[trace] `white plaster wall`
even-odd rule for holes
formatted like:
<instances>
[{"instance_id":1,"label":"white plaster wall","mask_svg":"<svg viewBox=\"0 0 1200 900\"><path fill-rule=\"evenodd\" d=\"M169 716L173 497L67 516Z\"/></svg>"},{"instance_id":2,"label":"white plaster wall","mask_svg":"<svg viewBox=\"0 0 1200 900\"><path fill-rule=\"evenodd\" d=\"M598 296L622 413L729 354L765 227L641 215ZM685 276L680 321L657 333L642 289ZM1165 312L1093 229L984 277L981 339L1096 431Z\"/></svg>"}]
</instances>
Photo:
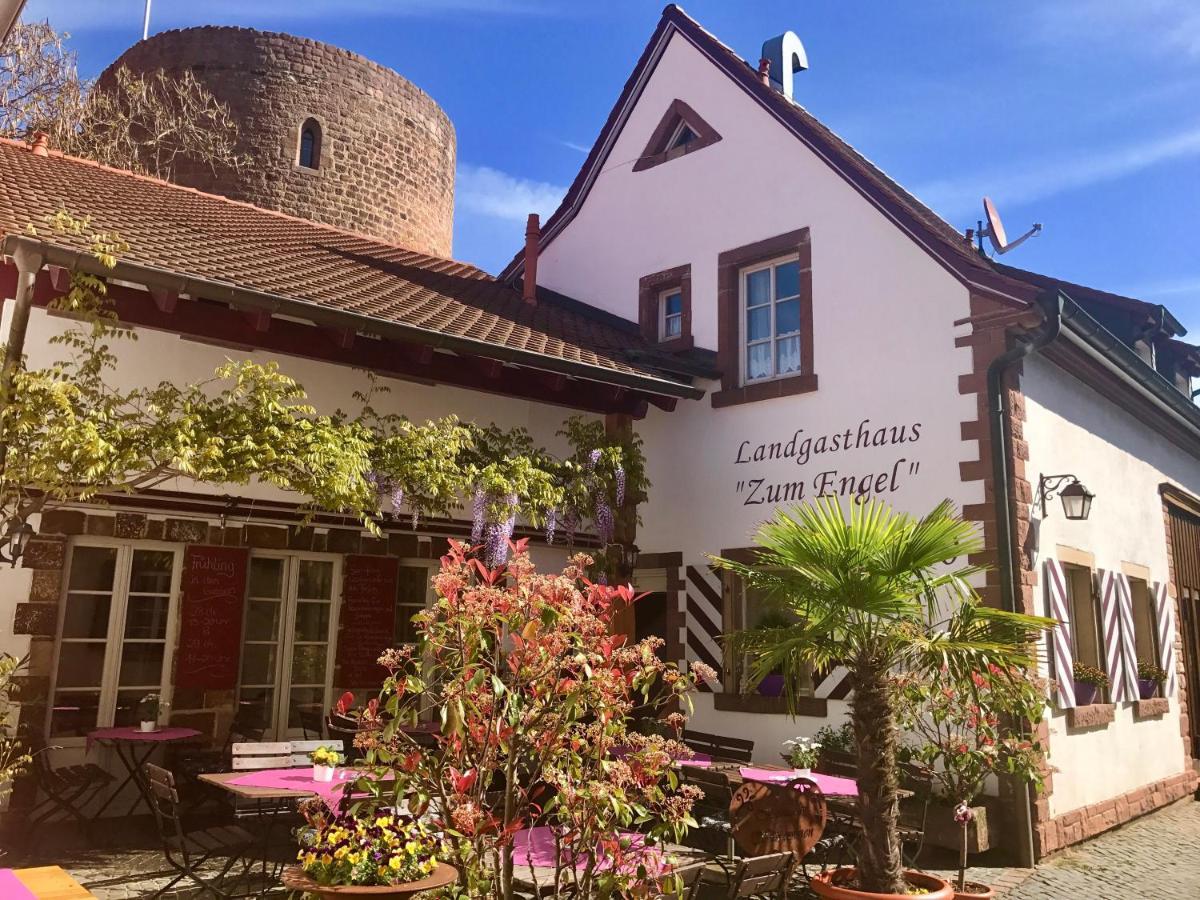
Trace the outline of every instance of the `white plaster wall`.
<instances>
[{"instance_id":1,"label":"white plaster wall","mask_svg":"<svg viewBox=\"0 0 1200 900\"><path fill-rule=\"evenodd\" d=\"M969 314L966 289L678 35L672 41L578 216L542 253L537 277L544 285L636 321L639 277L678 265L691 264L694 337L698 346L717 349L717 263L720 252L806 226L811 229L814 323L814 365L820 388L812 393L714 410L708 398L683 402L670 414L653 409L638 428L646 443L651 491L638 541L644 551L683 551L685 564L702 564L705 554L752 544L752 533L777 504L753 502L769 484L803 482L805 500L815 496L823 471L863 478L884 475L882 496L903 510L922 514L947 496L960 505L982 501L982 486L960 482L958 462L978 457L978 445L960 440L960 422L976 418L974 397L958 394L958 376L971 370L970 351L954 347L954 321ZM682 98L723 136L717 144L638 173L630 170L670 102ZM738 464L758 444L855 433L863 422L872 435L879 427L920 427L918 441L815 455L801 465L796 458ZM702 697L693 720L696 728L754 738L764 759L774 757L783 738L816 730L819 720L718 712ZM752 498L756 478L764 482Z\"/></svg>"},{"instance_id":2,"label":"white plaster wall","mask_svg":"<svg viewBox=\"0 0 1200 900\"><path fill-rule=\"evenodd\" d=\"M1057 497L1047 506L1048 514L1038 527L1036 568L1039 580L1035 593L1040 613L1049 615L1041 563L1063 545L1094 554L1097 568L1120 570L1122 562L1147 566L1154 581L1168 580L1166 538L1159 484L1169 480L1192 493L1200 493L1200 462L1158 435L1096 392L1042 358L1026 361L1022 383L1026 399L1025 432L1031 452L1026 474L1035 491L1040 475L1072 473L1097 495L1088 521L1066 521ZM1160 718L1134 721L1132 703L1118 704L1114 723L1102 728L1069 732L1065 714L1055 710L1050 713L1050 763L1055 769L1049 804L1052 817L1109 798L1186 770L1186 761L1177 702L1173 697L1170 711Z\"/></svg>"}]
</instances>

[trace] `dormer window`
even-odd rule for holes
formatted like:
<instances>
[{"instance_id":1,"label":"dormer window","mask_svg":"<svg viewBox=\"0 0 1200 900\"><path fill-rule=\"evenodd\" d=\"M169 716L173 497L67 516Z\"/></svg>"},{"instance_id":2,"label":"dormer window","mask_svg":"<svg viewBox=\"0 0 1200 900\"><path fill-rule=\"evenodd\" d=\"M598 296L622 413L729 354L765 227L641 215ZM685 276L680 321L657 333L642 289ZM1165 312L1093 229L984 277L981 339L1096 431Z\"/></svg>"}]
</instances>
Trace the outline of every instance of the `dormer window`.
<instances>
[{"instance_id":1,"label":"dormer window","mask_svg":"<svg viewBox=\"0 0 1200 900\"><path fill-rule=\"evenodd\" d=\"M300 130L297 162L300 167L315 170L319 168L321 156L321 129L319 124L315 119L309 118L303 123Z\"/></svg>"},{"instance_id":2,"label":"dormer window","mask_svg":"<svg viewBox=\"0 0 1200 900\"><path fill-rule=\"evenodd\" d=\"M678 287L662 292L659 297L659 341L666 341L678 338L682 335L683 303L682 292Z\"/></svg>"},{"instance_id":3,"label":"dormer window","mask_svg":"<svg viewBox=\"0 0 1200 900\"><path fill-rule=\"evenodd\" d=\"M691 318L691 286L690 265L682 265L639 278L639 323L642 336L648 341L656 344L662 349L672 351L686 350L693 346Z\"/></svg>"},{"instance_id":4,"label":"dormer window","mask_svg":"<svg viewBox=\"0 0 1200 900\"><path fill-rule=\"evenodd\" d=\"M633 166L633 172L641 171L696 151L720 141L721 137L695 110L682 100L676 99L669 107L652 134L641 155Z\"/></svg>"}]
</instances>

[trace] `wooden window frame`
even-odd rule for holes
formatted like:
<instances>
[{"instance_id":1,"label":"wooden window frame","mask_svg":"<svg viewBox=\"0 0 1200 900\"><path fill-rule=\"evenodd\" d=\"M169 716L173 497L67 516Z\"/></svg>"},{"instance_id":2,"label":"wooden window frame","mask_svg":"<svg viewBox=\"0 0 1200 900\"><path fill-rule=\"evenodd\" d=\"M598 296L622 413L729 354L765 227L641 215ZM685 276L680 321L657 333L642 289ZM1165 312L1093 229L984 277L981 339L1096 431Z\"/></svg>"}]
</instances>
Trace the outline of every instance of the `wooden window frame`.
<instances>
[{"instance_id":1,"label":"wooden window frame","mask_svg":"<svg viewBox=\"0 0 1200 900\"><path fill-rule=\"evenodd\" d=\"M639 278L639 325L642 336L662 349L673 352L693 348L692 323L691 264L684 264ZM678 291L681 297L681 331L679 336L662 340L662 299L667 293Z\"/></svg>"},{"instance_id":2,"label":"wooden window frame","mask_svg":"<svg viewBox=\"0 0 1200 900\"><path fill-rule=\"evenodd\" d=\"M718 258L718 359L722 370L721 389L710 394L713 408L719 408L815 391L819 384L814 370L813 335L812 268L810 230L806 227L722 252ZM801 369L796 373L745 383L743 362L743 319L742 276L745 271L788 256L796 256L799 266L801 329Z\"/></svg>"}]
</instances>

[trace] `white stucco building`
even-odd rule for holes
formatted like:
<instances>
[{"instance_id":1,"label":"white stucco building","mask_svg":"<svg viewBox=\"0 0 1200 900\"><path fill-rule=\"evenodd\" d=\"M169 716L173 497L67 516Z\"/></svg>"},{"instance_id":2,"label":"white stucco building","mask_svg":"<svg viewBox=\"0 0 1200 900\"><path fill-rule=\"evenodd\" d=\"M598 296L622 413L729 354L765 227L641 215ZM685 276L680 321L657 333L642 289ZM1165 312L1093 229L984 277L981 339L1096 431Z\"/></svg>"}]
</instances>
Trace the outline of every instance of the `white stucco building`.
<instances>
[{"instance_id":1,"label":"white stucco building","mask_svg":"<svg viewBox=\"0 0 1200 900\"><path fill-rule=\"evenodd\" d=\"M145 334L120 365L121 379L199 378L232 353L282 361L326 410L345 405L365 366L394 381L388 403L414 420L446 414L524 427L551 447L566 408L633 425L644 441L652 493L641 509L637 586L654 593L636 607L635 632L664 635L671 658L710 662L722 676L697 702L695 728L754 739L759 758L774 759L784 739L844 718L848 689L839 668L816 676L795 720L743 678L721 648L723 632L756 624L754 600L709 568L707 556L749 553L753 530L775 507L833 493L849 501L874 495L915 514L949 497L985 534L986 600L1064 622L1046 649L1046 674L1061 683L1041 730L1053 771L1043 796L1007 798L1013 829L1043 855L1194 791L1200 729L1187 707L1200 671L1200 413L1190 400L1200 355L1165 308L997 264L812 117L762 65L746 62L675 7L667 8L563 203L497 281L467 267L241 204L21 147L0 145L0 223L9 233L3 297L14 297L18 269L37 273L35 301L45 304L72 255L18 235L25 224L64 205L120 231L133 246L118 272L117 311ZM340 678L337 625L346 573L368 557L387 557L398 622L427 599L427 571L445 538L470 531L464 520L427 522L415 533L396 524L384 543L331 516L300 532L289 498L262 490L227 499L187 485L173 492L46 516L21 568L3 574L7 650L30 651L40 701L27 702L23 725L78 746L87 727L114 722L127 691L157 686L174 697L174 715L220 733L237 703L252 695L269 704L274 728L287 731L293 699L326 705ZM188 563L215 543L240 555L237 607L274 602L283 612L307 601L330 604L324 635L305 640L325 648L316 675L288 669L298 637L283 632L235 646L232 678L176 689L173 663ZM158 633L157 682L122 684L120 615L81 636L62 629L77 589L102 593L123 611L139 566L147 566L169 613ZM1090 703L1072 689L1075 660L1109 671L1114 686ZM64 684L63 644L74 642L117 646ZM1096 496L1087 520L1066 520L1057 493L1076 480ZM1157 696L1141 698L1134 676L1138 661L1170 666L1170 679ZM62 324L38 309L30 329L30 361L46 358L46 338ZM298 594L301 571L319 575L321 597ZM269 597L247 589L256 576L277 587ZM84 588L72 581L81 570L107 582ZM546 565L562 561L561 549L537 548Z\"/></svg>"}]
</instances>

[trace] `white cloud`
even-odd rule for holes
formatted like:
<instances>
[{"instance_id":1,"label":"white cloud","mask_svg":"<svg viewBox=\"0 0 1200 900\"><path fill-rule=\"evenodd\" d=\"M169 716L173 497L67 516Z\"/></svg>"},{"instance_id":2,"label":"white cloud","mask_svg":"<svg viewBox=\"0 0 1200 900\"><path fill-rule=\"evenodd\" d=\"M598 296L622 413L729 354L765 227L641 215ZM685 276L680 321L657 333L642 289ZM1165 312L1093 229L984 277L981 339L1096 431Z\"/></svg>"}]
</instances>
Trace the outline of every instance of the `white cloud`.
<instances>
[{"instance_id":1,"label":"white cloud","mask_svg":"<svg viewBox=\"0 0 1200 900\"><path fill-rule=\"evenodd\" d=\"M1122 51L1158 52L1165 51L1200 61L1200 5L1194 0L1058 0L1039 3L1030 15L1028 33L1042 42L1060 44L1065 40L1073 43L1107 44ZM1101 58L1096 64L1102 69L1106 63Z\"/></svg>"},{"instance_id":2,"label":"white cloud","mask_svg":"<svg viewBox=\"0 0 1200 900\"><path fill-rule=\"evenodd\" d=\"M1086 156L1034 161L1020 168L1014 168L933 181L917 187L913 193L945 216L953 216L977 210L981 196L988 194L1002 204L1021 204L1095 184L1118 179L1157 165L1179 159L1200 155L1200 124L1175 133L1090 154Z\"/></svg>"},{"instance_id":3,"label":"white cloud","mask_svg":"<svg viewBox=\"0 0 1200 900\"><path fill-rule=\"evenodd\" d=\"M1124 292L1128 296L1149 300L1186 295L1195 295L1200 298L1200 275L1196 275L1140 284Z\"/></svg>"},{"instance_id":4,"label":"white cloud","mask_svg":"<svg viewBox=\"0 0 1200 900\"><path fill-rule=\"evenodd\" d=\"M587 154L592 150L591 146L567 140L558 140L558 143L562 146L582 154Z\"/></svg>"},{"instance_id":5,"label":"white cloud","mask_svg":"<svg viewBox=\"0 0 1200 900\"><path fill-rule=\"evenodd\" d=\"M180 0L153 0L151 22L153 32L176 27L207 24L240 24L266 28L286 22L327 21L352 17L386 19L463 15L543 15L551 11L544 0L253 0L208 0L202 3L191 3ZM145 0L30 0L23 15L26 20L49 19L59 30L135 30L140 34Z\"/></svg>"},{"instance_id":6,"label":"white cloud","mask_svg":"<svg viewBox=\"0 0 1200 900\"><path fill-rule=\"evenodd\" d=\"M524 222L530 212L539 213L544 219L556 209L567 189L562 186L511 175L487 166L460 164L457 171L456 205L459 209L487 217Z\"/></svg>"}]
</instances>

